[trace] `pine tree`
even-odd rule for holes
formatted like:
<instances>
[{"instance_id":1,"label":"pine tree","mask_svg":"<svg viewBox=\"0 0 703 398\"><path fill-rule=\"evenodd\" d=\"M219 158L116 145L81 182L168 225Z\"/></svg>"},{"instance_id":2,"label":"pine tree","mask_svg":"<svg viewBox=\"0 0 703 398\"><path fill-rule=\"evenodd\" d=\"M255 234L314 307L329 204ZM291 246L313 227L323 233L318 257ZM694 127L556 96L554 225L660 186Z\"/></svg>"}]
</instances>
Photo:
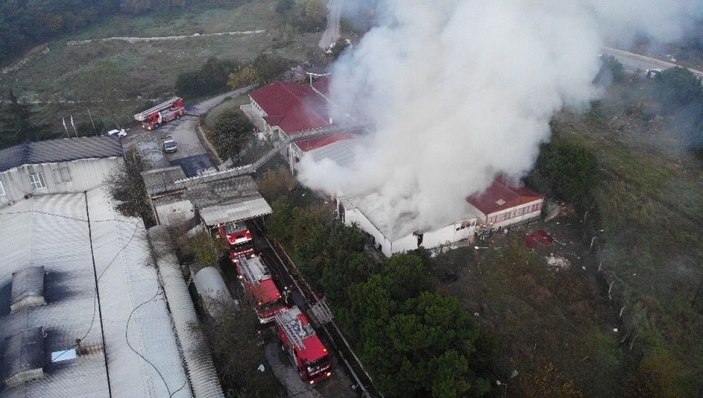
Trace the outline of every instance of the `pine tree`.
<instances>
[{"instance_id":1,"label":"pine tree","mask_svg":"<svg viewBox=\"0 0 703 398\"><path fill-rule=\"evenodd\" d=\"M0 147L2 148L18 144L22 142L38 140L39 136L40 128L34 124L30 120L32 113L29 105L21 103L11 88L7 95L7 101L0 114Z\"/></svg>"}]
</instances>

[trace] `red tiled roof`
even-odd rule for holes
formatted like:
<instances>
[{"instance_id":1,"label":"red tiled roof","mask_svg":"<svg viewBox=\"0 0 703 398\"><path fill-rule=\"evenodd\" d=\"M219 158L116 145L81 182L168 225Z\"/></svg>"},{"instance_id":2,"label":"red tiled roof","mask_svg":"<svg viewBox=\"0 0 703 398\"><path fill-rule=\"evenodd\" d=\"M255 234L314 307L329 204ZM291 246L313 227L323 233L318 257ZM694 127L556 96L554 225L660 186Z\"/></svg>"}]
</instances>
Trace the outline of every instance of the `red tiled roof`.
<instances>
[{"instance_id":1,"label":"red tiled roof","mask_svg":"<svg viewBox=\"0 0 703 398\"><path fill-rule=\"evenodd\" d=\"M329 120L326 100L307 85L290 82L274 82L252 92L251 97L267 114L266 120L269 125L280 127L286 134L294 134L300 132L329 126Z\"/></svg>"},{"instance_id":2,"label":"red tiled roof","mask_svg":"<svg viewBox=\"0 0 703 398\"><path fill-rule=\"evenodd\" d=\"M304 152L306 152L323 147L342 140L352 139L356 137L354 134L346 133L339 133L333 135L321 137L312 138L296 142L296 145Z\"/></svg>"},{"instance_id":3,"label":"red tiled roof","mask_svg":"<svg viewBox=\"0 0 703 398\"><path fill-rule=\"evenodd\" d=\"M525 187L514 188L509 185L506 182L499 178L481 194L475 194L467 198L467 201L473 206L487 216L493 213L514 207L544 198L544 195L539 194L532 191Z\"/></svg>"}]
</instances>

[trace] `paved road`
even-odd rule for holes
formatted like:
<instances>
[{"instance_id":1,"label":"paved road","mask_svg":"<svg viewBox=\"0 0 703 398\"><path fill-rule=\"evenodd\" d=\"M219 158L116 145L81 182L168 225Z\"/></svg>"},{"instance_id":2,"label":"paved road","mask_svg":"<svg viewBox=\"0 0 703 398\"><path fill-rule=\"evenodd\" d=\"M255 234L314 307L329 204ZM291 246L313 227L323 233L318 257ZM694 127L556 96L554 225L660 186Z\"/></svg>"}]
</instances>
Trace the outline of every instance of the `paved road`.
<instances>
[{"instance_id":1,"label":"paved road","mask_svg":"<svg viewBox=\"0 0 703 398\"><path fill-rule=\"evenodd\" d=\"M627 72L634 73L639 70L643 72L648 69L666 69L678 66L677 64L625 51L607 47L603 49L603 53L613 56L622 64ZM703 78L703 72L688 68L699 77Z\"/></svg>"},{"instance_id":2,"label":"paved road","mask_svg":"<svg viewBox=\"0 0 703 398\"><path fill-rule=\"evenodd\" d=\"M130 129L128 136L123 139L123 145L126 149L133 146L150 148L150 158L155 167L164 167L165 162L175 166L181 166L188 177L196 175L198 171L216 166L215 160L211 158L201 144L195 132L198 121L198 117L222 102L227 97L236 97L246 92L251 88L247 87L228 92L198 103L187 106L187 114L180 119L168 123L153 131L148 131L138 127ZM161 140L170 134L178 144L178 152L171 154L154 154L153 148L161 148ZM155 158L159 156L166 160L161 161Z\"/></svg>"},{"instance_id":3,"label":"paved road","mask_svg":"<svg viewBox=\"0 0 703 398\"><path fill-rule=\"evenodd\" d=\"M327 0L327 7L328 11L327 18L327 27L322 36L319 42L319 47L325 50L333 43L339 39L340 35L340 22L342 7L342 0Z\"/></svg>"}]
</instances>

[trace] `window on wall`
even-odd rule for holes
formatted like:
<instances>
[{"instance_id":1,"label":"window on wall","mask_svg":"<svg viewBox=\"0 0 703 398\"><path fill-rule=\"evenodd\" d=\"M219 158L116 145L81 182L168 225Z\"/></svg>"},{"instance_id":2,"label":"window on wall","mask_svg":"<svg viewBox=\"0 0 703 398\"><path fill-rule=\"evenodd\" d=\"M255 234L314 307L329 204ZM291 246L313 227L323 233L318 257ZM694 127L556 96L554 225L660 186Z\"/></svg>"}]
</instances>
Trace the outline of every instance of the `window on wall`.
<instances>
[{"instance_id":1,"label":"window on wall","mask_svg":"<svg viewBox=\"0 0 703 398\"><path fill-rule=\"evenodd\" d=\"M71 176L68 167L61 167L60 170L61 177L64 182L70 182L71 180Z\"/></svg>"},{"instance_id":2,"label":"window on wall","mask_svg":"<svg viewBox=\"0 0 703 398\"><path fill-rule=\"evenodd\" d=\"M30 179L30 182L34 191L35 190L46 188L46 184L42 172L37 172L39 173L32 173L29 175Z\"/></svg>"},{"instance_id":3,"label":"window on wall","mask_svg":"<svg viewBox=\"0 0 703 398\"><path fill-rule=\"evenodd\" d=\"M4 187L1 181L0 182L0 196L4 196L6 194L4 188Z\"/></svg>"}]
</instances>

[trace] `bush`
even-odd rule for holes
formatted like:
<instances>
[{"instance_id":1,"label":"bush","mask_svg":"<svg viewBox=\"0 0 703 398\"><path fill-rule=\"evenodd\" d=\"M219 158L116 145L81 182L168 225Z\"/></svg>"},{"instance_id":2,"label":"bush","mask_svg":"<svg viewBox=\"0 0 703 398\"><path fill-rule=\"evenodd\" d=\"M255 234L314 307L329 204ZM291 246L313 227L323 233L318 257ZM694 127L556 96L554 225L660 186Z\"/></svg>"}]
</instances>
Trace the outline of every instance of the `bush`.
<instances>
[{"instance_id":1,"label":"bush","mask_svg":"<svg viewBox=\"0 0 703 398\"><path fill-rule=\"evenodd\" d=\"M598 180L598 163L594 154L578 144L556 141L543 146L534 171L530 179L546 185L551 192L564 201L573 203L583 208L591 203L593 190Z\"/></svg>"},{"instance_id":2,"label":"bush","mask_svg":"<svg viewBox=\"0 0 703 398\"><path fill-rule=\"evenodd\" d=\"M208 138L215 147L220 157L224 159L232 159L238 162L241 152L251 140L255 129L253 125L243 113L237 109L228 109L221 114L215 122L213 128L207 131Z\"/></svg>"},{"instance_id":3,"label":"bush","mask_svg":"<svg viewBox=\"0 0 703 398\"><path fill-rule=\"evenodd\" d=\"M292 62L283 58L266 54L259 54L250 64L238 67L229 74L228 79L228 83L229 87L234 89L250 85L263 85L279 79L283 73L288 70Z\"/></svg>"},{"instance_id":4,"label":"bush","mask_svg":"<svg viewBox=\"0 0 703 398\"><path fill-rule=\"evenodd\" d=\"M239 69L240 65L236 62L224 60L220 60L214 57L210 57L206 62L198 71L182 73L177 78L175 86L176 93L180 96L185 97L197 97L215 94L224 91L228 88L228 81L230 74Z\"/></svg>"},{"instance_id":5,"label":"bush","mask_svg":"<svg viewBox=\"0 0 703 398\"><path fill-rule=\"evenodd\" d=\"M656 98L660 103L665 113L670 113L680 107L703 102L703 89L700 78L696 77L690 70L680 67L674 67L666 70L662 72L658 79L655 80L655 88L654 93Z\"/></svg>"}]
</instances>

